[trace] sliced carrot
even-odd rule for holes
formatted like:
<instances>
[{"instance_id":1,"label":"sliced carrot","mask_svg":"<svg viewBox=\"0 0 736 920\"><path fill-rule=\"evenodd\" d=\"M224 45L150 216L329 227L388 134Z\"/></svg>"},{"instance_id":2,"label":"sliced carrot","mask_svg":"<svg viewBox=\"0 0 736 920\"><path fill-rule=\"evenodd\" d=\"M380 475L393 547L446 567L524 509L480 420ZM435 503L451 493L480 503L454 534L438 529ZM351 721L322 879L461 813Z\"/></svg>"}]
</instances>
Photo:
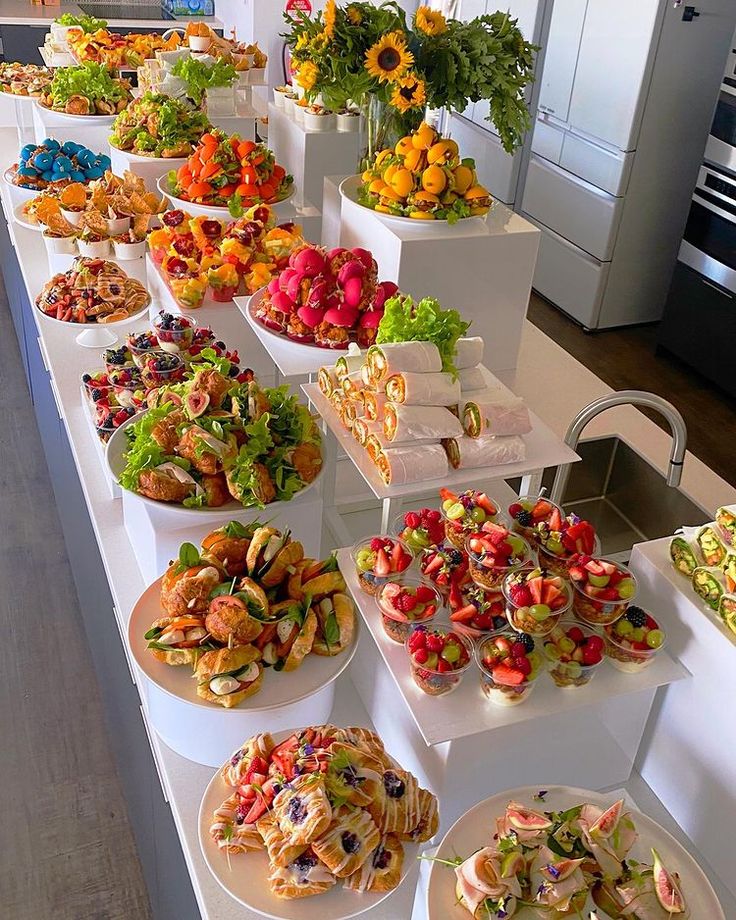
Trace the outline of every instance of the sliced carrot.
<instances>
[{"instance_id":1,"label":"sliced carrot","mask_svg":"<svg viewBox=\"0 0 736 920\"><path fill-rule=\"evenodd\" d=\"M191 198L203 198L212 193L212 186L207 181L195 181L189 186L188 191Z\"/></svg>"}]
</instances>

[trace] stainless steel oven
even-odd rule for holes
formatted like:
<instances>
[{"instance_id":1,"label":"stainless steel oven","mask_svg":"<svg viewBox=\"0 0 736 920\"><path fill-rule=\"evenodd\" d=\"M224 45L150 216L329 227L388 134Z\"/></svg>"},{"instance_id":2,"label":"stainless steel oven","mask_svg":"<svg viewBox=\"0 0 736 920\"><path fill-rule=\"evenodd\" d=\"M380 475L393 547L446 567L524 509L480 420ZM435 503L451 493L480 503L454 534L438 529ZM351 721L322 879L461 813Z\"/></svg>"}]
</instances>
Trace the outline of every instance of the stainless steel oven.
<instances>
[{"instance_id":1,"label":"stainless steel oven","mask_svg":"<svg viewBox=\"0 0 736 920\"><path fill-rule=\"evenodd\" d=\"M706 161L722 167L736 174L736 49L732 49L729 55L726 71L722 82L713 122L706 145L705 156Z\"/></svg>"},{"instance_id":2,"label":"stainless steel oven","mask_svg":"<svg viewBox=\"0 0 736 920\"><path fill-rule=\"evenodd\" d=\"M678 257L680 261L728 291L736 293L736 176L712 166L705 165L701 167Z\"/></svg>"}]
</instances>

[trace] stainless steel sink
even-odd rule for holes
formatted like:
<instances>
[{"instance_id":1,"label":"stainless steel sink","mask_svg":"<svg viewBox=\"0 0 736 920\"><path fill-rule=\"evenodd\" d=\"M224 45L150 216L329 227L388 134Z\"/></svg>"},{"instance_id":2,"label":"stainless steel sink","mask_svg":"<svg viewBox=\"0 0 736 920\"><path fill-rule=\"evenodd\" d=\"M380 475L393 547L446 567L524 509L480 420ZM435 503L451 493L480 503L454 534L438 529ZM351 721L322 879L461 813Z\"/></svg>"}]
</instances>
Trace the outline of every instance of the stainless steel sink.
<instances>
[{"instance_id":1,"label":"stainless steel sink","mask_svg":"<svg viewBox=\"0 0 736 920\"><path fill-rule=\"evenodd\" d=\"M711 520L711 515L688 498L678 488L668 487L662 473L651 465L622 440L616 437L582 440L576 449L582 460L572 466L562 499L564 507L593 523L600 537L604 554L625 561L633 544L670 535L683 525L696 525ZM555 470L548 470L542 482L551 490Z\"/></svg>"}]
</instances>

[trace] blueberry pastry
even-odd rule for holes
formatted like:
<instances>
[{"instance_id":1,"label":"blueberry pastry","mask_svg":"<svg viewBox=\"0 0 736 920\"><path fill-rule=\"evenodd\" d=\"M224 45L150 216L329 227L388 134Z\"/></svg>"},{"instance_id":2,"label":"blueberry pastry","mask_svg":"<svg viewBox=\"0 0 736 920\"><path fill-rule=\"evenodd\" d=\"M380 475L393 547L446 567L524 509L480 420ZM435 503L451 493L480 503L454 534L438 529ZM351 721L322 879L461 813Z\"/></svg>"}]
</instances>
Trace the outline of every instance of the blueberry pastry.
<instances>
[{"instance_id":1,"label":"blueberry pastry","mask_svg":"<svg viewBox=\"0 0 736 920\"><path fill-rule=\"evenodd\" d=\"M330 749L332 756L330 760L326 776L327 789L333 796L344 800L351 805L366 807L376 801L382 801L385 794L382 781L383 765L371 755L352 745L341 742L334 742Z\"/></svg>"},{"instance_id":2,"label":"blueberry pastry","mask_svg":"<svg viewBox=\"0 0 736 920\"><path fill-rule=\"evenodd\" d=\"M344 887L352 891L362 893L368 891L383 892L393 890L400 883L404 854L402 844L394 834L388 834L382 838L368 858L357 871L345 879Z\"/></svg>"},{"instance_id":3,"label":"blueberry pastry","mask_svg":"<svg viewBox=\"0 0 736 920\"><path fill-rule=\"evenodd\" d=\"M409 833L398 833L399 839L419 843L424 843L431 839L437 832L439 822L438 805L437 797L427 790L420 788L418 792L420 815L418 823Z\"/></svg>"},{"instance_id":4,"label":"blueberry pastry","mask_svg":"<svg viewBox=\"0 0 736 920\"><path fill-rule=\"evenodd\" d=\"M305 844L293 844L290 838L283 834L273 813L269 812L258 820L256 826L267 852L271 865L277 867L286 867L304 853L309 847Z\"/></svg>"},{"instance_id":5,"label":"blueberry pastry","mask_svg":"<svg viewBox=\"0 0 736 920\"><path fill-rule=\"evenodd\" d=\"M334 812L332 821L326 832L312 842L312 849L319 858L339 879L352 874L363 864L378 844L380 839L379 831L369 813L365 810L348 806L342 806Z\"/></svg>"},{"instance_id":6,"label":"blueberry pastry","mask_svg":"<svg viewBox=\"0 0 736 920\"><path fill-rule=\"evenodd\" d=\"M321 775L306 774L296 778L273 799L273 812L281 830L293 844L309 844L327 830L332 819L332 810Z\"/></svg>"},{"instance_id":7,"label":"blueberry pastry","mask_svg":"<svg viewBox=\"0 0 736 920\"><path fill-rule=\"evenodd\" d=\"M411 773L398 769L391 768L383 773L383 785L385 794L380 802L376 801L369 808L382 833L407 834L416 827L420 820L419 787L416 779Z\"/></svg>"},{"instance_id":8,"label":"blueberry pastry","mask_svg":"<svg viewBox=\"0 0 736 920\"><path fill-rule=\"evenodd\" d=\"M318 858L311 849L307 850L285 867L271 866L268 880L271 891L277 897L283 899L292 899L317 895L325 892L336 884L336 878Z\"/></svg>"},{"instance_id":9,"label":"blueberry pastry","mask_svg":"<svg viewBox=\"0 0 736 920\"><path fill-rule=\"evenodd\" d=\"M215 810L210 828L210 835L221 851L236 854L257 851L263 849L264 842L261 834L254 823L245 823L246 813L249 807L242 804L239 796L235 793L225 800L219 808Z\"/></svg>"}]
</instances>

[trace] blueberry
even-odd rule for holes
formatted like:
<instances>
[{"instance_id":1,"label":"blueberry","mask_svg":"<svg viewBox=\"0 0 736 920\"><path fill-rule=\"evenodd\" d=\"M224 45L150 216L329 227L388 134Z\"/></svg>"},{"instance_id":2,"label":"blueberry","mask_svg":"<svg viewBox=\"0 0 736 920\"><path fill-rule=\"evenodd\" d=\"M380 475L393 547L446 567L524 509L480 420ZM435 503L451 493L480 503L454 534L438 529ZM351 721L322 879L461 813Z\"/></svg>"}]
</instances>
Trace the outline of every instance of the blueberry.
<instances>
[{"instance_id":1,"label":"blueberry","mask_svg":"<svg viewBox=\"0 0 736 920\"><path fill-rule=\"evenodd\" d=\"M317 858L312 853L306 852L295 859L292 865L299 871L306 873L312 868L317 865Z\"/></svg>"},{"instance_id":2,"label":"blueberry","mask_svg":"<svg viewBox=\"0 0 736 920\"><path fill-rule=\"evenodd\" d=\"M401 798L405 792L405 782L393 771L386 771L383 778L384 788L389 798Z\"/></svg>"},{"instance_id":3,"label":"blueberry","mask_svg":"<svg viewBox=\"0 0 736 920\"><path fill-rule=\"evenodd\" d=\"M353 854L359 851L360 847L360 842L358 838L355 834L348 831L344 831L341 836L341 843L344 851L348 854Z\"/></svg>"},{"instance_id":4,"label":"blueberry","mask_svg":"<svg viewBox=\"0 0 736 920\"><path fill-rule=\"evenodd\" d=\"M86 373L82 375L82 381L85 383L89 382L92 378L90 374Z\"/></svg>"}]
</instances>

